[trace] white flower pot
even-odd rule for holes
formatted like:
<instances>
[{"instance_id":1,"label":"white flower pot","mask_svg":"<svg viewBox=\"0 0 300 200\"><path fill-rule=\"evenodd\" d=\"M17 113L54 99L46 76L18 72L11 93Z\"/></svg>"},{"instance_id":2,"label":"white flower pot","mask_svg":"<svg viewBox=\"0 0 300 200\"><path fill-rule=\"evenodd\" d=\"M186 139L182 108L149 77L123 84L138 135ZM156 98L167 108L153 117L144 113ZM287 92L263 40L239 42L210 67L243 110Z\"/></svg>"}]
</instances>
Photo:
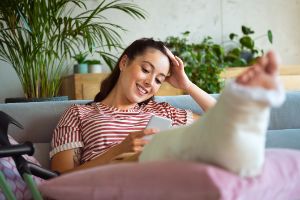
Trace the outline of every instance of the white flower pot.
<instances>
[{"instance_id":1,"label":"white flower pot","mask_svg":"<svg viewBox=\"0 0 300 200\"><path fill-rule=\"evenodd\" d=\"M88 68L88 73L102 73L103 69L102 71L102 65L98 64L92 64L94 65L89 65Z\"/></svg>"}]
</instances>

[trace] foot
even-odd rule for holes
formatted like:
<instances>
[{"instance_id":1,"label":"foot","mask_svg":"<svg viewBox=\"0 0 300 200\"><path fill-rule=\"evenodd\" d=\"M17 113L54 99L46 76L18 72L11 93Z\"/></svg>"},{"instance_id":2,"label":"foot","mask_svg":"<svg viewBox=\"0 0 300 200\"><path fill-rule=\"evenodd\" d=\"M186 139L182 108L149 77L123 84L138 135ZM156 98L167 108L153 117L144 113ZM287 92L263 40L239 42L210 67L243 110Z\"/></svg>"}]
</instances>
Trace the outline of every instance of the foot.
<instances>
[{"instance_id":1,"label":"foot","mask_svg":"<svg viewBox=\"0 0 300 200\"><path fill-rule=\"evenodd\" d=\"M279 60L277 56L274 52L270 51L264 56L259 59L256 64L253 65L248 69L242 73L236 78L236 82L242 85L243 85L251 87L261 87L266 89L271 90L276 88L278 83L277 82L278 70Z\"/></svg>"}]
</instances>

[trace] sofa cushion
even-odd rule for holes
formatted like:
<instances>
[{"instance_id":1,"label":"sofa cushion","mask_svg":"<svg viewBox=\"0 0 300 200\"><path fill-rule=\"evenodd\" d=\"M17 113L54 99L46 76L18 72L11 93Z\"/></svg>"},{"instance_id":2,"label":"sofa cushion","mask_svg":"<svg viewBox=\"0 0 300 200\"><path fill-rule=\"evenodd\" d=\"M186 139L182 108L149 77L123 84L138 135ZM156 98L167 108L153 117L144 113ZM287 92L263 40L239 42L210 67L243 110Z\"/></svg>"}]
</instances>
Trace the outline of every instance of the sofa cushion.
<instances>
[{"instance_id":1,"label":"sofa cushion","mask_svg":"<svg viewBox=\"0 0 300 200\"><path fill-rule=\"evenodd\" d=\"M71 173L50 180L40 185L39 188L43 195L55 199L70 199L74 200L79 199L99 199L103 200L116 199L129 199L133 200L137 199L150 200L155 199L190 200L216 200L221 199L225 200L238 199L248 200L259 199L269 200L278 199L297 199L300 195L300 151L293 150L277 149L269 149L266 153L266 161L261 175L253 178L242 178L227 171L210 165L193 162L167 161L152 162L146 163L138 163L109 165Z\"/></svg>"},{"instance_id":2,"label":"sofa cushion","mask_svg":"<svg viewBox=\"0 0 300 200\"><path fill-rule=\"evenodd\" d=\"M34 155L33 155L40 164L43 167L49 169L50 167L50 159L49 155L50 149L50 143L34 143L34 147L35 151L34 150Z\"/></svg>"},{"instance_id":3,"label":"sofa cushion","mask_svg":"<svg viewBox=\"0 0 300 200\"><path fill-rule=\"evenodd\" d=\"M268 128L269 130L290 129L300 129L299 117L300 109L300 91L296 92L296 91L292 92L287 92L286 95L286 99L284 103L281 107L277 108L273 108L271 111L269 127Z\"/></svg>"},{"instance_id":4,"label":"sofa cushion","mask_svg":"<svg viewBox=\"0 0 300 200\"><path fill-rule=\"evenodd\" d=\"M282 130L269 130L267 134L266 147L269 148L280 148L299 149L300 151L300 129L284 129Z\"/></svg>"},{"instance_id":5,"label":"sofa cushion","mask_svg":"<svg viewBox=\"0 0 300 200\"><path fill-rule=\"evenodd\" d=\"M0 170L1 170L3 174L5 179L9 185L13 193L16 197L16 199L29 199L33 198L28 187L23 180L20 175L16 167L14 160L10 157L2 157L4 158L0 158ZM25 155L23 157L28 161L36 164L39 165L39 163L34 157ZM36 183L39 184L44 181L43 180L39 178L34 176L33 178ZM9 139L11 144L17 144L17 143L11 136ZM5 199L5 197L0 188L0 199Z\"/></svg>"}]
</instances>

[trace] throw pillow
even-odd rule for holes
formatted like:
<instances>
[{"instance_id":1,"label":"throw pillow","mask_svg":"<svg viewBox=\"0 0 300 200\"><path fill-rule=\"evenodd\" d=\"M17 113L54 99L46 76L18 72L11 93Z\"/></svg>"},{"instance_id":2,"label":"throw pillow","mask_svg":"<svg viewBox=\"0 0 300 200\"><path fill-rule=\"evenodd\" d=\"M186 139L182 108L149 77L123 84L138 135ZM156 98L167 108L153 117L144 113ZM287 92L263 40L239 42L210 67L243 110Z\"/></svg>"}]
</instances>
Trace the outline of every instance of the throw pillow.
<instances>
[{"instance_id":1,"label":"throw pillow","mask_svg":"<svg viewBox=\"0 0 300 200\"><path fill-rule=\"evenodd\" d=\"M266 158L263 170L260 175L252 178L243 178L217 167L206 164L193 162L171 161L164 161L144 163L136 163L120 164L103 166L66 174L48 181L40 185L39 188L43 195L52 199L70 199L74 200L79 199L99 199L103 200L118 199L128 199L132 200L136 199L151 200L155 199L190 200L215 200L220 199L227 200L236 199L251 200L255 199L260 200L274 200L299 199L300 195L300 151L283 149L268 149L266 152Z\"/></svg>"},{"instance_id":2,"label":"throw pillow","mask_svg":"<svg viewBox=\"0 0 300 200\"><path fill-rule=\"evenodd\" d=\"M3 157L5 158L0 158L0 169L4 175L5 178L7 182L10 186L12 191L15 195L17 200L22 199L31 199L32 197L30 192L27 186L19 174L19 173L12 158L10 157ZM24 155L24 158L28 161L39 165L38 161L35 158L31 156ZM39 184L43 182L43 180L37 177L33 177L36 183ZM9 139L11 143L12 144L17 144L17 142L10 136L9 135ZM1 188L0 191L0 200L5 200L5 195L1 192Z\"/></svg>"}]
</instances>

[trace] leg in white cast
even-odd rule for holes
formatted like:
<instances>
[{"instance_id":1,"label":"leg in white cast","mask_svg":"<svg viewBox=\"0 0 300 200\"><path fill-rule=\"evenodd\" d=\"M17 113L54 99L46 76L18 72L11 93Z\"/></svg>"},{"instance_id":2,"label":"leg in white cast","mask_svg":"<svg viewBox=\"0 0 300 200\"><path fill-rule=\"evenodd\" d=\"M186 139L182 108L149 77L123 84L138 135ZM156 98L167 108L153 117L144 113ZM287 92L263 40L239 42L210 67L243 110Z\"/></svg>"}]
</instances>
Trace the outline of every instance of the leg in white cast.
<instances>
[{"instance_id":1,"label":"leg in white cast","mask_svg":"<svg viewBox=\"0 0 300 200\"><path fill-rule=\"evenodd\" d=\"M262 59L248 70L240 75L235 82L233 82L226 87L221 95L217 104L199 120L189 126L171 130L157 134L153 139L150 144L146 145L140 157L140 161L163 160L191 160L204 162L216 165L243 176L252 176L258 174L264 162L265 136L268 123L270 107L272 105L276 106L283 102L284 98L284 94L279 85L278 86L277 75L278 64L275 56L272 52Z\"/></svg>"}]
</instances>

